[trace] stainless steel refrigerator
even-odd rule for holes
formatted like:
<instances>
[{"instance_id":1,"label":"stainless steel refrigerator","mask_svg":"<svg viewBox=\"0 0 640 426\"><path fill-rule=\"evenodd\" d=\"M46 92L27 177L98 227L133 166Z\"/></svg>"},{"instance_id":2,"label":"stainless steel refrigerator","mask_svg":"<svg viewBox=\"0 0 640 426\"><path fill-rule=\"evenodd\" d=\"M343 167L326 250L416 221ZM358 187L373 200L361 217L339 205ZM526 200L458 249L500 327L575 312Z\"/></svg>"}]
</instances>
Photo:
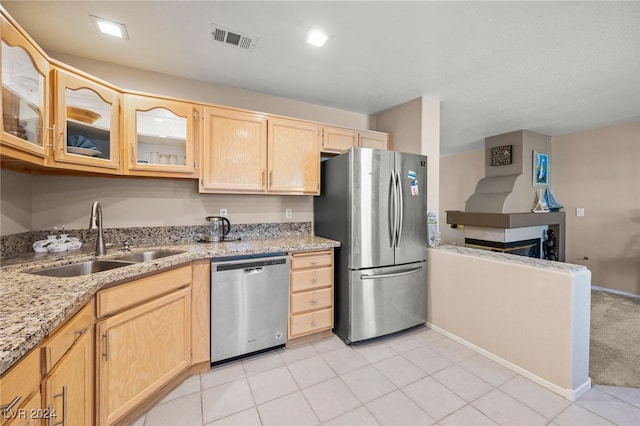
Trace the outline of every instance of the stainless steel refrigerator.
<instances>
[{"instance_id":1,"label":"stainless steel refrigerator","mask_svg":"<svg viewBox=\"0 0 640 426\"><path fill-rule=\"evenodd\" d=\"M346 153L323 161L321 165L321 195L314 199L314 234L341 241L341 247L336 250L335 265L335 307L334 330L345 342L351 343L403 330L426 322L426 314L427 182L427 156L364 148L352 148Z\"/></svg>"}]
</instances>

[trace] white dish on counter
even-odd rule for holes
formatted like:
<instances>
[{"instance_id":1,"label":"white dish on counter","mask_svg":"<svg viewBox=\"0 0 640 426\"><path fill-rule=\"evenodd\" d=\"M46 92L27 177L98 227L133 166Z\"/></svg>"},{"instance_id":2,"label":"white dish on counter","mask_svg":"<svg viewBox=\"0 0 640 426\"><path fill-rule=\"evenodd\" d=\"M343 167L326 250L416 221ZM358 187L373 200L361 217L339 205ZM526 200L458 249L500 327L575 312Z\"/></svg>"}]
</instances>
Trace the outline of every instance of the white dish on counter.
<instances>
[{"instance_id":1,"label":"white dish on counter","mask_svg":"<svg viewBox=\"0 0 640 426\"><path fill-rule=\"evenodd\" d=\"M59 243L48 244L47 248L49 252L54 252L54 253L67 251L68 247L67 243L61 243L57 242Z\"/></svg>"},{"instance_id":2,"label":"white dish on counter","mask_svg":"<svg viewBox=\"0 0 640 426\"><path fill-rule=\"evenodd\" d=\"M43 253L48 252L48 249L46 245L52 241L46 240L41 240L33 243L32 246L33 250L37 253Z\"/></svg>"},{"instance_id":3,"label":"white dish on counter","mask_svg":"<svg viewBox=\"0 0 640 426\"><path fill-rule=\"evenodd\" d=\"M68 242L64 244L67 246L67 250L71 251L72 250L77 250L81 248L82 244L81 242L77 241L68 241Z\"/></svg>"}]
</instances>

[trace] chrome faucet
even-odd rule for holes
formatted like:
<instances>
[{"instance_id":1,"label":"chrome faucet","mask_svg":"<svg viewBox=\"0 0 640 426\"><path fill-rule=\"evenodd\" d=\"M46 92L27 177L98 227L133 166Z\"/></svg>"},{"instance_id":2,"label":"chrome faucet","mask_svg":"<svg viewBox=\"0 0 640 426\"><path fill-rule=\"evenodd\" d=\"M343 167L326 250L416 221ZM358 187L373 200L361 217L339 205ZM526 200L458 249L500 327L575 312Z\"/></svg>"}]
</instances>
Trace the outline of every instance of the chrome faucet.
<instances>
[{"instance_id":1,"label":"chrome faucet","mask_svg":"<svg viewBox=\"0 0 640 426\"><path fill-rule=\"evenodd\" d=\"M106 255L106 245L104 240L103 229L102 208L98 201L94 201L92 205L91 212L90 222L89 226L89 230L93 230L97 229L98 233L96 243L96 256Z\"/></svg>"}]
</instances>

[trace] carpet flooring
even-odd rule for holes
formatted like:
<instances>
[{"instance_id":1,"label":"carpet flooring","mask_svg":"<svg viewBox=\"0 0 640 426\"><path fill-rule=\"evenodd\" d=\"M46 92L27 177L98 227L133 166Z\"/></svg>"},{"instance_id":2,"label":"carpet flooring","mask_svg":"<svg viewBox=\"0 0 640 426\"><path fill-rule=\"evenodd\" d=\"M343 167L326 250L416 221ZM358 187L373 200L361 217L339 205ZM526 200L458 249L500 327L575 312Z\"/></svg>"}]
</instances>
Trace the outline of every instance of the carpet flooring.
<instances>
[{"instance_id":1,"label":"carpet flooring","mask_svg":"<svg viewBox=\"0 0 640 426\"><path fill-rule=\"evenodd\" d=\"M590 369L590 375L593 384L640 388L640 298L634 298L601 291L592 291L591 310Z\"/></svg>"}]
</instances>

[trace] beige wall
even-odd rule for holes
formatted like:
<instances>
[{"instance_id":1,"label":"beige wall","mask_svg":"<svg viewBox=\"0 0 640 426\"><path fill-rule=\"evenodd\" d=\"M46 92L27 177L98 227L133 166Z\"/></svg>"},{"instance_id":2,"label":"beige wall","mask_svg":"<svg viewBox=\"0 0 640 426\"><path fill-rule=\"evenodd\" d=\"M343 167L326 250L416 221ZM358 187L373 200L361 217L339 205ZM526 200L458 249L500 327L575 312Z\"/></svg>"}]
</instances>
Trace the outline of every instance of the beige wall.
<instances>
[{"instance_id":1,"label":"beige wall","mask_svg":"<svg viewBox=\"0 0 640 426\"><path fill-rule=\"evenodd\" d=\"M2 169L0 169L0 235L8 235L26 232L32 230L32 177L26 174Z\"/></svg>"},{"instance_id":2,"label":"beige wall","mask_svg":"<svg viewBox=\"0 0 640 426\"><path fill-rule=\"evenodd\" d=\"M439 224L442 243L464 245L464 239L462 226L456 229L451 228L446 222L446 210L454 210L465 211L465 201L474 193L477 182L484 177L485 172L484 165L484 150L481 150L440 157L440 201Z\"/></svg>"},{"instance_id":3,"label":"beige wall","mask_svg":"<svg viewBox=\"0 0 640 426\"><path fill-rule=\"evenodd\" d=\"M552 139L551 184L554 194L567 213L567 234L566 257L568 262L586 265L592 272L594 285L640 295L640 120L633 122L555 137ZM584 217L576 217L576 208L584 208Z\"/></svg>"},{"instance_id":4,"label":"beige wall","mask_svg":"<svg viewBox=\"0 0 640 426\"><path fill-rule=\"evenodd\" d=\"M560 136L552 137L550 185L556 198L564 207L566 214L566 262L586 265L592 272L592 285L604 287L618 291L640 295L640 120L628 123ZM446 225L445 210L464 210L464 202L472 194L479 179L484 176L484 159L482 150L441 157L440 172L440 230L444 242L462 245L464 241L461 230L455 230ZM585 208L585 217L576 217L576 207Z\"/></svg>"},{"instance_id":5,"label":"beige wall","mask_svg":"<svg viewBox=\"0 0 640 426\"><path fill-rule=\"evenodd\" d=\"M232 223L267 223L297 221L311 221L313 212L312 197L300 196L238 195L198 194L196 181L147 179L55 176L35 176L33 180L33 211L32 220L34 229L48 229L54 226L64 226L69 229L87 228L91 204L95 199L101 202L105 227L126 227L206 224L205 216L218 215L221 208L227 209L229 219ZM285 219L285 208L292 208L293 219Z\"/></svg>"},{"instance_id":6,"label":"beige wall","mask_svg":"<svg viewBox=\"0 0 640 426\"><path fill-rule=\"evenodd\" d=\"M54 58L64 63L86 72L125 90L132 90L202 102L215 104L309 120L345 127L362 130L375 130L375 118L368 115L256 92L236 88L232 88L123 66L54 52L47 52Z\"/></svg>"},{"instance_id":7,"label":"beige wall","mask_svg":"<svg viewBox=\"0 0 640 426\"><path fill-rule=\"evenodd\" d=\"M439 193L440 131L440 101L435 99L421 97L385 111L376 116L377 130L393 134L393 149L396 151L419 154L428 156L427 196L428 210L437 212L440 200Z\"/></svg>"},{"instance_id":8,"label":"beige wall","mask_svg":"<svg viewBox=\"0 0 640 426\"><path fill-rule=\"evenodd\" d=\"M228 217L232 223L257 223L304 222L313 220L313 198L306 196L235 195L209 194L197 194L197 182L191 180L149 179L31 175L2 169L0 176L2 180L0 235L8 235L34 230L44 230L63 226L67 229L81 229L87 227L92 201L99 200L103 209L104 223L107 228L120 227L187 225L206 224L205 216L218 215L221 208L227 209ZM285 208L292 208L292 219L285 219Z\"/></svg>"}]
</instances>

